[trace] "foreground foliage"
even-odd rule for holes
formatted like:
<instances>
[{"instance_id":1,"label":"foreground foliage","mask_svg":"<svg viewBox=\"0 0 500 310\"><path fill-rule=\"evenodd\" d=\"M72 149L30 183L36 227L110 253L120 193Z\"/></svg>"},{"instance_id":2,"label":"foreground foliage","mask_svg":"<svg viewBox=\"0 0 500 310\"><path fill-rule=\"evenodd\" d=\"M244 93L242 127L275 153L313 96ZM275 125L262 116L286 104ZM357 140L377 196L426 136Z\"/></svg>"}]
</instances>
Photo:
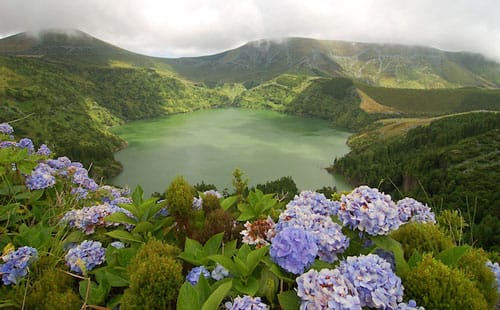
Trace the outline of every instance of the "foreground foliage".
<instances>
[{"instance_id":1,"label":"foreground foliage","mask_svg":"<svg viewBox=\"0 0 500 310\"><path fill-rule=\"evenodd\" d=\"M348 193L339 193L330 199L314 191L301 191L290 200L282 199L286 193L266 194L259 189L248 189L243 172L236 169L233 175L234 193L224 196L213 189L198 192L181 177L176 178L159 197L145 198L140 187L132 191L95 183L81 164L64 157L53 159L47 146L37 148L27 140L15 141L9 124L0 124L0 246L3 250L1 263L0 306L9 309L34 308L109 309L250 309L349 309L374 308L394 309L449 308L491 309L498 300L499 267L495 255L467 245L458 245L453 241L462 226L451 225L453 217L448 213L443 220L426 205L408 198L397 201L375 188L361 186ZM284 189L296 190L285 178ZM266 189L280 182L267 184Z\"/></svg>"}]
</instances>

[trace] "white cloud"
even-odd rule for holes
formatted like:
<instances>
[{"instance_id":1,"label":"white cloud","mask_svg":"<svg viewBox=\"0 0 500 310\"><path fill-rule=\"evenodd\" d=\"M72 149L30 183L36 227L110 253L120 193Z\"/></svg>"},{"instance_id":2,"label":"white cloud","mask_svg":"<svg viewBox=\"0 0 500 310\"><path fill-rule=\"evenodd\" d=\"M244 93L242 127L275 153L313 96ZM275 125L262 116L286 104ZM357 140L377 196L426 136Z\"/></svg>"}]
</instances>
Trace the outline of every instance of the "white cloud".
<instances>
[{"instance_id":1,"label":"white cloud","mask_svg":"<svg viewBox=\"0 0 500 310\"><path fill-rule=\"evenodd\" d=\"M479 52L500 62L500 3L496 0L421 0L417 1L395 0L240 0L147 0L143 1L123 0L0 0L0 37L27 30L47 28L77 28L101 39L135 52L158 56L190 56L211 54L233 48L252 40L296 36L302 36L336 40L424 45L450 50L461 50Z\"/></svg>"}]
</instances>

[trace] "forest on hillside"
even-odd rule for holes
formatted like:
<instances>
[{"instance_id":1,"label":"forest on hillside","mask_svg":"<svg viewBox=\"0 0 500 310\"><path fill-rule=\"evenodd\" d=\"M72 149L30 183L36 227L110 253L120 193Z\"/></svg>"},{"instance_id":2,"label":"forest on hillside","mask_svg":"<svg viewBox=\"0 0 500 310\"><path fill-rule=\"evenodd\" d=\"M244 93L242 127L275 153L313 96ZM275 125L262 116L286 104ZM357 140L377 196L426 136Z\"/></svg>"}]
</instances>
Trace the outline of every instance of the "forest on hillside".
<instances>
[{"instance_id":1,"label":"forest on hillside","mask_svg":"<svg viewBox=\"0 0 500 310\"><path fill-rule=\"evenodd\" d=\"M411 130L405 135L386 140L377 138L374 142L358 143L345 157L335 160L331 169L345 175L353 185L366 184L376 187L385 192L401 198L407 195L428 203L436 209L446 209L459 210L469 223L467 242L476 243L484 247L498 250L500 242L500 210L498 202L500 198L500 153L498 147L500 143L500 113L470 113L442 118L434 121L429 126L421 126Z\"/></svg>"}]
</instances>

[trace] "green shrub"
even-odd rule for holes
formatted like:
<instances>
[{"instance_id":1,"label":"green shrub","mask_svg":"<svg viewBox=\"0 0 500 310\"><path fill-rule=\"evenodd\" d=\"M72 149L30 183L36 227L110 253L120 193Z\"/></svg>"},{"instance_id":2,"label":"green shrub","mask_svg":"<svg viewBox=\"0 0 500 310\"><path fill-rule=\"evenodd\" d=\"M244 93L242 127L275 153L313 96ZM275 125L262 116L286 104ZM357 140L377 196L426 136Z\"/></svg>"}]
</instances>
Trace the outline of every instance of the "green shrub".
<instances>
[{"instance_id":1,"label":"green shrub","mask_svg":"<svg viewBox=\"0 0 500 310\"><path fill-rule=\"evenodd\" d=\"M416 251L420 253L429 253L436 254L453 246L454 244L451 238L444 234L439 228L439 227L433 224L407 223L402 226L397 230L391 233L391 237L400 242L403 248L405 258L408 259Z\"/></svg>"},{"instance_id":2,"label":"green shrub","mask_svg":"<svg viewBox=\"0 0 500 310\"><path fill-rule=\"evenodd\" d=\"M440 229L453 239L457 244L461 244L463 237L463 233L464 229L468 226L464 219L459 213L459 211L455 210L443 210L437 217L437 219Z\"/></svg>"},{"instance_id":3,"label":"green shrub","mask_svg":"<svg viewBox=\"0 0 500 310\"><path fill-rule=\"evenodd\" d=\"M78 293L72 289L75 283L75 279L62 271L57 269L48 269L43 271L42 275L33 283L27 295L25 306L26 309L59 309L63 310L68 309L79 309L83 303Z\"/></svg>"},{"instance_id":4,"label":"green shrub","mask_svg":"<svg viewBox=\"0 0 500 310\"><path fill-rule=\"evenodd\" d=\"M165 197L167 204L169 208L169 212L172 216L176 218L185 219L189 218L192 212L192 204L194 196L194 190L189 184L182 176L177 176L171 183L167 189Z\"/></svg>"},{"instance_id":5,"label":"green shrub","mask_svg":"<svg viewBox=\"0 0 500 310\"><path fill-rule=\"evenodd\" d=\"M132 261L128 268L130 276L130 283L129 288L125 290L121 303L121 309L175 309L175 302L177 298L179 290L184 280L182 273L182 264L173 256L181 251L175 247L153 239L151 239L140 249Z\"/></svg>"},{"instance_id":6,"label":"green shrub","mask_svg":"<svg viewBox=\"0 0 500 310\"><path fill-rule=\"evenodd\" d=\"M461 271L457 269L452 269L435 259L430 255L424 255L422 262L408 272L405 277L403 283L405 290L405 298L415 300L419 306L423 306L426 309L473 309L477 310L484 309L488 309L488 304L479 290L469 278Z\"/></svg>"},{"instance_id":7,"label":"green shrub","mask_svg":"<svg viewBox=\"0 0 500 310\"><path fill-rule=\"evenodd\" d=\"M483 295L490 309L493 309L498 300L499 296L498 290L496 286L496 282L495 275L491 272L490 268L485 265L488 260L487 255L484 250L473 248L467 253L461 257L457 264L457 266L475 285Z\"/></svg>"}]
</instances>

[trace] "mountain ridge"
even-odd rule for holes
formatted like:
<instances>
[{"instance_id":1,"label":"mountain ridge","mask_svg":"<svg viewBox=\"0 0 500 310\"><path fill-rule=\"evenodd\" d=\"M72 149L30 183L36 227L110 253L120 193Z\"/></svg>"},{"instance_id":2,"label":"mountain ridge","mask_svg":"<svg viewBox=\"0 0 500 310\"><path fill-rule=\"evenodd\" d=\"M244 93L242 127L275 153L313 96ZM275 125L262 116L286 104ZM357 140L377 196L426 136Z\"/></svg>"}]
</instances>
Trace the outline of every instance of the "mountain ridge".
<instances>
[{"instance_id":1,"label":"mountain ridge","mask_svg":"<svg viewBox=\"0 0 500 310\"><path fill-rule=\"evenodd\" d=\"M79 30L61 31L48 30L40 32L38 36L30 35L26 32L0 39L0 55L41 57L61 61L75 61L75 57L87 64L94 62L101 65L109 63L110 59L128 62L134 65L154 67L160 67L186 79L212 86L237 82L252 87L286 73L310 75L324 77L345 77L374 86L405 88L452 88L473 86L477 87L500 88L500 64L479 54L464 52L449 52L429 47L394 44L387 44L324 40L296 37L276 39L264 39L249 42L239 47L208 56L172 58L152 57L131 52L98 39Z\"/></svg>"}]
</instances>

